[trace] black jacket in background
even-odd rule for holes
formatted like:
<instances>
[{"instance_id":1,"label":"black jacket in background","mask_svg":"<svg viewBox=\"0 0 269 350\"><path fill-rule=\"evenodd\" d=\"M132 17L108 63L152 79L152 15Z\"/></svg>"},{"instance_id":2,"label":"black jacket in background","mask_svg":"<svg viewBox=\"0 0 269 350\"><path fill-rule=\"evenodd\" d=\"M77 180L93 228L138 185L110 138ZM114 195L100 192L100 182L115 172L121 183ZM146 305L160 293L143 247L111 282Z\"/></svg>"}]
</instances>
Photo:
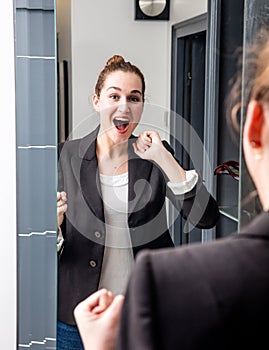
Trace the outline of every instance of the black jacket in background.
<instances>
[{"instance_id":1,"label":"black jacket in background","mask_svg":"<svg viewBox=\"0 0 269 350\"><path fill-rule=\"evenodd\" d=\"M228 237L212 242L156 251L146 251L139 253L129 283L123 307L117 350L224 350L269 349L269 339L268 335L269 321L269 213L264 211L239 233L235 233Z\"/></svg>"}]
</instances>

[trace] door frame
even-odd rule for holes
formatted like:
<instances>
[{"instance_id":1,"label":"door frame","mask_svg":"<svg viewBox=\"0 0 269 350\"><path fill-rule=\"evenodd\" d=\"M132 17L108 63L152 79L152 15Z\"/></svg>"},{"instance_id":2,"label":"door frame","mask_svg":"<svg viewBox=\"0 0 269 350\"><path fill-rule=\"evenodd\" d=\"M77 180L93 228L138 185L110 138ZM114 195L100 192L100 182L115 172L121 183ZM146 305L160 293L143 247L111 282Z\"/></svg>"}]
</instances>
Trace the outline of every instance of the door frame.
<instances>
[{"instance_id":1,"label":"door frame","mask_svg":"<svg viewBox=\"0 0 269 350\"><path fill-rule=\"evenodd\" d=\"M171 96L170 107L171 111L170 126L170 135L176 135L170 139L172 147L175 147L175 137L182 140L182 135L177 135L175 122L177 87L177 80L176 82L177 73L178 39L185 36L197 33L202 31L206 31L206 56L205 79L205 97L204 120L204 143L203 170L202 179L209 192L216 198L216 182L213 176L213 166L217 163L217 158L218 118L218 88L217 90L218 83L219 61L218 57L219 39L220 13L220 0L209 3L208 13L203 14L182 22L176 24L172 26L172 42L171 65ZM173 240L175 237L175 229L178 229L174 223L178 214L173 206L170 204L169 213L169 222L172 223L171 228L171 233ZM206 230L202 230L202 243L216 238L216 228Z\"/></svg>"}]
</instances>

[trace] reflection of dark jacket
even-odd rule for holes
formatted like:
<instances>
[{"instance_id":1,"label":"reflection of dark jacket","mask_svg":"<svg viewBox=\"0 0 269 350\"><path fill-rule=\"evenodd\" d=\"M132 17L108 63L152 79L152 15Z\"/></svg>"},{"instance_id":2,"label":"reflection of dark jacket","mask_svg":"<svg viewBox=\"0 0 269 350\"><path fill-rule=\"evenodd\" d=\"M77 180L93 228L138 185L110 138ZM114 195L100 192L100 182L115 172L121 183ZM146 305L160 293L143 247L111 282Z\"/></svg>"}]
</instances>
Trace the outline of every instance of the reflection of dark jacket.
<instances>
[{"instance_id":1,"label":"reflection of dark jacket","mask_svg":"<svg viewBox=\"0 0 269 350\"><path fill-rule=\"evenodd\" d=\"M164 249L160 251L144 251L138 254L128 285L122 313L118 350L139 350L143 349L152 350L160 349L165 350L178 349L187 350L268 349L269 299L269 212L264 212L254 219L252 223L242 229L240 233L235 233L226 238L203 244L195 244L173 249Z\"/></svg>"},{"instance_id":2,"label":"reflection of dark jacket","mask_svg":"<svg viewBox=\"0 0 269 350\"><path fill-rule=\"evenodd\" d=\"M60 149L58 181L60 190L67 191L68 208L62 228L64 239L64 247L59 259L58 292L59 290L58 316L60 320L69 324L74 324L73 309L77 303L91 293L97 290L101 271L104 250L105 232L103 204L100 189L100 183L96 153L96 140L98 129L81 139L70 141L61 145ZM167 227L165 197L168 196L185 218L187 217L200 228L209 228L215 225L219 214L215 200L210 196L200 180L192 191L184 195L176 196L166 187L167 179L157 165L152 162L139 158L134 152L131 144L136 140L133 136L129 141L128 181L128 222L134 255L143 248L160 248L174 246ZM172 152L170 147L165 141L164 145Z\"/></svg>"}]
</instances>

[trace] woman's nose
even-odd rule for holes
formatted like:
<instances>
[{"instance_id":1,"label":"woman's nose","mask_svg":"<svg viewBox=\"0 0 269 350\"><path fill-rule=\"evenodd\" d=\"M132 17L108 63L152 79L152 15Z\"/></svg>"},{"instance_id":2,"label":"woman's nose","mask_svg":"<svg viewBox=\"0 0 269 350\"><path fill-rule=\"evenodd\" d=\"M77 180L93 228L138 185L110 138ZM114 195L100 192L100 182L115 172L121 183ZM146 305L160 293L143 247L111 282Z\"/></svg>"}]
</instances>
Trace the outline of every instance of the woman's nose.
<instances>
[{"instance_id":1,"label":"woman's nose","mask_svg":"<svg viewBox=\"0 0 269 350\"><path fill-rule=\"evenodd\" d=\"M130 109L128 101L124 100L126 101L121 101L119 105L118 110L122 113L129 113L130 111Z\"/></svg>"}]
</instances>

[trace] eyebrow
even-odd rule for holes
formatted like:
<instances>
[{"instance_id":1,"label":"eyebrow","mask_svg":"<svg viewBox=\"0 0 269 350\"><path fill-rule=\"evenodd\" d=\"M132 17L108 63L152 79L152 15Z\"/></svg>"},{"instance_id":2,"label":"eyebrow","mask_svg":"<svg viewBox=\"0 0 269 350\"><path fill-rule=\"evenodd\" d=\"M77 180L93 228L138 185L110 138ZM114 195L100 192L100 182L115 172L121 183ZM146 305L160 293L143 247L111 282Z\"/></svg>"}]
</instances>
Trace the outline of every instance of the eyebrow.
<instances>
[{"instance_id":1,"label":"eyebrow","mask_svg":"<svg viewBox=\"0 0 269 350\"><path fill-rule=\"evenodd\" d=\"M115 86L110 86L112 87L109 87L105 90L107 91L111 89L114 89L120 91L122 90L120 88ZM142 95L142 92L139 90L132 90L131 93L137 93L141 95Z\"/></svg>"}]
</instances>

